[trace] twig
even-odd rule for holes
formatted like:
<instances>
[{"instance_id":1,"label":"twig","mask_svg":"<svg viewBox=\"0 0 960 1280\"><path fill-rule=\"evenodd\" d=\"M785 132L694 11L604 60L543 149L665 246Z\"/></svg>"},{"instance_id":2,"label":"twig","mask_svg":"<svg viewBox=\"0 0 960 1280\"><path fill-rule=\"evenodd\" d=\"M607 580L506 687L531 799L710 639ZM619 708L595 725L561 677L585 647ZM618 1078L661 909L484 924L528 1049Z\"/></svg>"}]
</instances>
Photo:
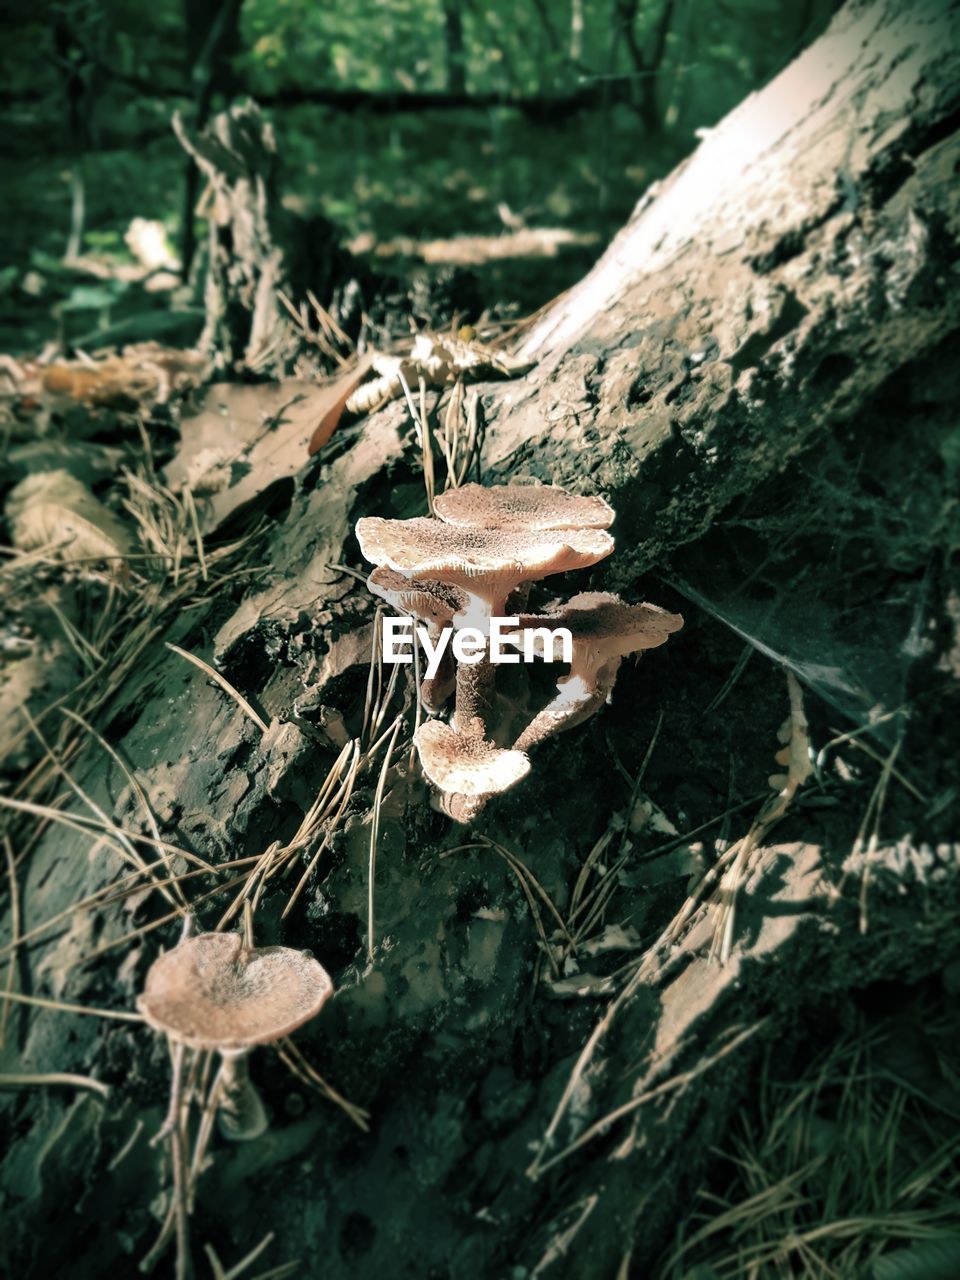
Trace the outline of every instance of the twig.
<instances>
[{"instance_id":1,"label":"twig","mask_svg":"<svg viewBox=\"0 0 960 1280\"><path fill-rule=\"evenodd\" d=\"M64 921L76 912L121 901L132 894L142 893L149 885L130 884L139 878L141 872L131 872L117 881L76 902L25 932L18 939L19 946L32 941ZM221 864L214 872L220 872L258 861L254 856ZM202 868L182 873L176 880L185 880L201 875L215 873ZM10 954L15 948L12 941L0 947L0 957ZM151 869L163 865L160 861L150 865ZM173 919L179 913L173 912L166 919Z\"/></svg>"},{"instance_id":2,"label":"twig","mask_svg":"<svg viewBox=\"0 0 960 1280\"><path fill-rule=\"evenodd\" d=\"M891 766L891 776L897 781L920 802L925 804L929 803L930 797L921 791L907 778L901 770ZM868 755L873 761L886 767L885 758L873 748L866 743L857 739L851 739L851 745ZM899 740L896 748L899 750Z\"/></svg>"},{"instance_id":3,"label":"twig","mask_svg":"<svg viewBox=\"0 0 960 1280\"><path fill-rule=\"evenodd\" d=\"M127 1140L121 1148L111 1159L107 1166L108 1172L112 1172L115 1168L119 1166L130 1152L138 1140L145 1126L143 1118L138 1118L132 1132Z\"/></svg>"},{"instance_id":4,"label":"twig","mask_svg":"<svg viewBox=\"0 0 960 1280\"><path fill-rule=\"evenodd\" d=\"M722 1048L708 1057L701 1059L695 1067L643 1092L601 1118L589 1127L573 1142L547 1160L541 1161L539 1155L528 1173L531 1178L537 1177L562 1161L598 1136L607 1132L613 1123L657 1098L686 1086L736 1049L765 1025L767 1019L762 1019L752 1026L742 1030Z\"/></svg>"},{"instance_id":5,"label":"twig","mask_svg":"<svg viewBox=\"0 0 960 1280\"><path fill-rule=\"evenodd\" d=\"M381 769L374 797L371 825L368 874L368 931L367 944L368 960L372 962L374 957L374 912L375 878L377 847L380 825L380 813L386 781L397 736L403 720L402 711L395 720Z\"/></svg>"},{"instance_id":6,"label":"twig","mask_svg":"<svg viewBox=\"0 0 960 1280\"><path fill-rule=\"evenodd\" d=\"M612 1025L620 1009L626 1005L643 985L654 980L660 973L660 956L680 935L702 902L705 896L717 883L735 852L735 846L724 854L704 875L698 884L689 894L682 907L662 932L656 942L636 965L632 975L598 1021L579 1054L546 1130L539 1151L526 1172L532 1178L538 1176L543 1166L543 1158L552 1143L559 1124L569 1107L597 1047Z\"/></svg>"},{"instance_id":7,"label":"twig","mask_svg":"<svg viewBox=\"0 0 960 1280\"><path fill-rule=\"evenodd\" d=\"M196 506L192 491L188 485L184 484L182 492L185 507L190 519L195 539L199 569L203 581L208 582L208 573L198 515Z\"/></svg>"},{"instance_id":8,"label":"twig","mask_svg":"<svg viewBox=\"0 0 960 1280\"><path fill-rule=\"evenodd\" d=\"M440 856L444 859L457 853L477 849L492 850L505 861L516 877L530 909L531 915L540 938L541 946L556 979L560 974L559 969L543 925L542 918L535 898L539 896L551 914L559 930L566 941L572 947L573 943L566 926L556 907L543 887L522 860L503 846L484 835L480 835L476 841L465 843L444 851Z\"/></svg>"},{"instance_id":9,"label":"twig","mask_svg":"<svg viewBox=\"0 0 960 1280\"><path fill-rule=\"evenodd\" d=\"M135 1023L144 1023L141 1015L132 1012L103 1009L89 1006L79 1005L44 997L30 996L23 993L7 991L4 996L6 1000L61 1012L73 1013Z\"/></svg>"},{"instance_id":10,"label":"twig","mask_svg":"<svg viewBox=\"0 0 960 1280\"><path fill-rule=\"evenodd\" d=\"M242 1273L256 1261L270 1245L276 1235L272 1230L246 1255L237 1264L224 1274L223 1280L238 1280Z\"/></svg>"},{"instance_id":11,"label":"twig","mask_svg":"<svg viewBox=\"0 0 960 1280\"><path fill-rule=\"evenodd\" d=\"M237 704L241 709L257 726L263 733L267 732L269 727L250 704L229 682L224 676L197 656L188 652L172 642L164 642L167 649L176 653L203 671L218 684Z\"/></svg>"},{"instance_id":12,"label":"twig","mask_svg":"<svg viewBox=\"0 0 960 1280\"><path fill-rule=\"evenodd\" d=\"M68 1073L54 1072L52 1073L28 1073L0 1074L0 1088L15 1087L50 1086L60 1086L87 1089L100 1094L103 1098L108 1098L110 1093L109 1086L90 1077Z\"/></svg>"},{"instance_id":13,"label":"twig","mask_svg":"<svg viewBox=\"0 0 960 1280\"><path fill-rule=\"evenodd\" d=\"M393 668L370 731L371 739L379 731L396 689L399 673L401 669L401 664L393 664ZM373 744L368 747L368 754L373 754L380 740L376 739Z\"/></svg>"},{"instance_id":14,"label":"twig","mask_svg":"<svg viewBox=\"0 0 960 1280\"><path fill-rule=\"evenodd\" d=\"M291 1277L303 1271L300 1257L285 1262L255 1275L251 1280L287 1280Z\"/></svg>"},{"instance_id":15,"label":"twig","mask_svg":"<svg viewBox=\"0 0 960 1280\"><path fill-rule=\"evenodd\" d=\"M372 627L371 646L371 654L368 669L363 718L360 735L360 741L366 740L374 709L379 703L382 684L382 662L381 621L384 610L378 605L375 610ZM376 684L376 693L373 692Z\"/></svg>"},{"instance_id":16,"label":"twig","mask_svg":"<svg viewBox=\"0 0 960 1280\"><path fill-rule=\"evenodd\" d=\"M25 704L20 709L50 762L67 783L71 789L86 805L98 820L102 823L105 830L110 830L116 837L125 854L125 859L143 872L145 865L133 844L120 829L115 826L107 815L100 807L73 778L46 740ZM162 888L161 893L176 906L175 900L166 888Z\"/></svg>"},{"instance_id":17,"label":"twig","mask_svg":"<svg viewBox=\"0 0 960 1280\"><path fill-rule=\"evenodd\" d=\"M151 932L176 919L183 921L191 917L184 915L180 908L98 946L84 956L86 963L115 948L126 944ZM201 895L191 903L191 910L195 909L198 905L217 895L234 887L245 880L246 876L238 876Z\"/></svg>"},{"instance_id":18,"label":"twig","mask_svg":"<svg viewBox=\"0 0 960 1280\"><path fill-rule=\"evenodd\" d=\"M0 1048L4 1048L11 1002L7 997L13 992L16 972L17 950L21 940L21 924L20 901L13 848L9 837L5 835L3 839L9 885L11 926L12 934L9 946L10 956L8 966L5 994L0 1022Z\"/></svg>"},{"instance_id":19,"label":"twig","mask_svg":"<svg viewBox=\"0 0 960 1280\"><path fill-rule=\"evenodd\" d=\"M16 811L28 813L55 821L89 835L93 834L88 827L126 838L132 841L138 841L182 857L210 873L214 873L219 869L194 853L172 844L117 825L108 820L80 814L67 815L51 807L0 795L0 806ZM144 866L138 865L138 873L143 874L151 864Z\"/></svg>"},{"instance_id":20,"label":"twig","mask_svg":"<svg viewBox=\"0 0 960 1280\"><path fill-rule=\"evenodd\" d=\"M369 1112L346 1099L325 1080L307 1060L293 1041L288 1037L280 1042L276 1049L277 1054L289 1069L301 1080L344 1111L348 1118L364 1132L369 1132Z\"/></svg>"},{"instance_id":21,"label":"twig","mask_svg":"<svg viewBox=\"0 0 960 1280\"><path fill-rule=\"evenodd\" d=\"M886 800L886 796L891 776L894 771L894 764L903 739L899 739L886 758L863 823L856 838L855 853L861 848L870 809L873 809L873 828L865 851L859 903L859 932L865 934L868 928L868 891L871 878L871 870L879 839L879 826Z\"/></svg>"},{"instance_id":22,"label":"twig","mask_svg":"<svg viewBox=\"0 0 960 1280\"><path fill-rule=\"evenodd\" d=\"M186 1280L193 1273L189 1249L189 1217L187 1205L187 1174L184 1157L182 1102L183 1096L183 1071L186 1048L182 1042L170 1042L172 1067L169 1108L166 1120L153 1142L168 1138L173 1178L173 1208L177 1246L175 1269L176 1280ZM149 1271L156 1264L169 1237L166 1221L155 1244L140 1264L140 1271Z\"/></svg>"},{"instance_id":23,"label":"twig","mask_svg":"<svg viewBox=\"0 0 960 1280\"><path fill-rule=\"evenodd\" d=\"M354 740L354 756L346 777L342 784L339 806L329 825L323 840L303 874L281 915L282 920L289 914L337 828L341 817L352 794L360 763L360 749L359 742Z\"/></svg>"},{"instance_id":24,"label":"twig","mask_svg":"<svg viewBox=\"0 0 960 1280\"><path fill-rule=\"evenodd\" d=\"M133 772L129 770L119 753L96 731L82 715L68 708L63 708L62 714L70 718L86 730L120 768L137 798L143 811L145 819L155 840L160 844L162 840L154 814L144 790ZM164 857L164 865L172 878L171 882L182 906L187 907L187 901L177 878L173 876L168 857ZM163 883L157 881L157 888Z\"/></svg>"}]
</instances>

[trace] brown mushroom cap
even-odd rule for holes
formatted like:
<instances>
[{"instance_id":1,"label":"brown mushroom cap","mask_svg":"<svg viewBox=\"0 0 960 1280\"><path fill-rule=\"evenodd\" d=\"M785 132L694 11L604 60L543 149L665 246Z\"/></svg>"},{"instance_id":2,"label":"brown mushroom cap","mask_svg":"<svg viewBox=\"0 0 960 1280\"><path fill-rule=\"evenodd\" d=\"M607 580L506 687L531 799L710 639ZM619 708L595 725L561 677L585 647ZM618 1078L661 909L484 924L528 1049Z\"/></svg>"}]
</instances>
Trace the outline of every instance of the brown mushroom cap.
<instances>
[{"instance_id":1,"label":"brown mushroom cap","mask_svg":"<svg viewBox=\"0 0 960 1280\"><path fill-rule=\"evenodd\" d=\"M486 487L472 483L446 492L434 498L434 511L441 520L456 527L498 529L506 531L539 531L563 529L607 529L614 520L615 512L602 497L574 495L555 485L503 485Z\"/></svg>"},{"instance_id":2,"label":"brown mushroom cap","mask_svg":"<svg viewBox=\"0 0 960 1280\"><path fill-rule=\"evenodd\" d=\"M631 653L663 644L670 634L684 625L681 617L649 604L628 605L611 593L579 593L563 606L542 615L519 615L520 629L567 627L574 639L570 672L557 681L557 695L534 718L514 742L514 749L526 752L544 740L581 724L603 706L613 689L622 658ZM537 637L537 648L543 657L544 637ZM555 644L551 657L560 660L559 645Z\"/></svg>"},{"instance_id":3,"label":"brown mushroom cap","mask_svg":"<svg viewBox=\"0 0 960 1280\"><path fill-rule=\"evenodd\" d=\"M421 724L414 739L424 773L441 792L469 796L485 796L498 794L511 788L529 773L530 765L528 758L522 752L500 749L482 737L483 726L479 720L474 720L465 731L458 731L438 719Z\"/></svg>"},{"instance_id":4,"label":"brown mushroom cap","mask_svg":"<svg viewBox=\"0 0 960 1280\"><path fill-rule=\"evenodd\" d=\"M450 623L453 617L468 605L467 594L450 583L426 580L413 581L389 567L382 566L375 569L366 582L369 590L391 604L430 624L441 627Z\"/></svg>"},{"instance_id":5,"label":"brown mushroom cap","mask_svg":"<svg viewBox=\"0 0 960 1280\"><path fill-rule=\"evenodd\" d=\"M602 661L664 644L671 634L683 627L683 617L648 603L628 604L612 593L598 592L584 592L574 596L560 608L541 615L519 614L519 630L543 627L564 627L570 630L576 652L586 655L595 655Z\"/></svg>"},{"instance_id":6,"label":"brown mushroom cap","mask_svg":"<svg viewBox=\"0 0 960 1280\"><path fill-rule=\"evenodd\" d=\"M455 615L468 607L470 602L467 593L450 584L427 580L413 581L387 567L378 567L368 578L367 585L371 592L396 607L426 623L428 629L435 638L441 628L451 623ZM422 680L420 691L423 704L431 713L439 712L455 688L456 680L455 663L448 647L443 651L436 676Z\"/></svg>"},{"instance_id":7,"label":"brown mushroom cap","mask_svg":"<svg viewBox=\"0 0 960 1280\"><path fill-rule=\"evenodd\" d=\"M496 529L459 528L430 518L395 520L367 516L358 521L356 531L363 555L374 564L387 567L410 579L428 579L465 586L472 594L503 598L518 583L593 565L613 552L614 541L605 531L590 529L515 532Z\"/></svg>"},{"instance_id":8,"label":"brown mushroom cap","mask_svg":"<svg viewBox=\"0 0 960 1280\"><path fill-rule=\"evenodd\" d=\"M315 1016L334 990L332 980L319 963L310 954L283 947L246 949L236 933L205 933L183 940L176 947L160 956L149 969L144 990L136 1003L147 1024L192 1048L236 1051L279 1040Z\"/></svg>"}]
</instances>

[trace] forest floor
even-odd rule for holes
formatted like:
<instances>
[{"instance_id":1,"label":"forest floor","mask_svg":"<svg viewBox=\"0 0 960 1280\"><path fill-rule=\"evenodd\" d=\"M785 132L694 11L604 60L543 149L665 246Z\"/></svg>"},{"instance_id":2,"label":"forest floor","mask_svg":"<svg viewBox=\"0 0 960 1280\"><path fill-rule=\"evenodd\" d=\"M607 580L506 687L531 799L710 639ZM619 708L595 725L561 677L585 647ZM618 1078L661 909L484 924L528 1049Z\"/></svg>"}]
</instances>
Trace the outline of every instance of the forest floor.
<instances>
[{"instance_id":1,"label":"forest floor","mask_svg":"<svg viewBox=\"0 0 960 1280\"><path fill-rule=\"evenodd\" d=\"M914 370L902 394L927 403L930 434L917 458L896 435L897 406L878 407L868 459L856 426L829 457L807 458L646 578L632 594L684 614L684 630L641 662L625 664L611 705L587 724L537 751L534 781L505 796L469 831L434 812L410 756L416 685L369 662L375 606L354 541L331 568L331 615L276 627L266 618L214 658L214 639L276 562L275 537L290 520L328 462L364 445L357 426L345 424L307 467L303 416L296 467L268 473L244 508L208 523L205 493L173 479L202 448L216 450L217 418L253 439L293 405L303 386L207 387L194 366L154 354L102 394L75 365L57 381L23 360L9 364L2 480L13 547L3 550L3 651L4 789L9 936L0 945L5 1072L73 1071L96 1081L53 1091L38 1083L3 1094L2 1270L77 1278L135 1274L171 1205L164 1149L150 1145L167 1109L169 1055L148 1029L14 1004L16 992L128 1011L158 948L176 944L186 903L202 931L240 923L243 893L268 856L279 869L257 901L255 940L312 950L332 974L339 995L319 1022L251 1064L272 1118L267 1136L244 1147L214 1141L197 1176L192 1231L198 1274L225 1275L271 1234L244 1276L548 1277L567 1228L555 1210L576 1200L582 1163L625 1136L615 1125L548 1147L543 1135L575 1062L605 1008L768 804L794 685L778 659L785 631L804 634L802 750L816 763L732 897L718 898L708 924L721 937L733 905L745 1056L718 1057L702 1090L680 1079L675 1106L653 1110L643 1141L667 1156L671 1193L643 1207L650 1234L622 1276L830 1275L887 1279L957 1275L960 1240L960 972L956 937L925 937L897 963L848 973L897 844L934 849L957 839L957 597L941 590L943 530L899 500L931 454L956 469L955 432L929 367ZM860 915L802 933L788 970L764 971L763 950L788 938L805 905L783 897L787 867L811 855L830 884L860 877ZM398 403L402 455L389 474L359 489L349 516L422 511L422 453ZM604 1040L593 1085L641 1078L657 1022L653 991ZM789 505L797 473L816 473L824 506L816 513ZM67 483L24 498L23 480L66 471ZM191 1125L196 1138L205 1066L197 1060ZM65 519L76 533L67 553L50 548ZM149 876L135 868L152 849L162 855ZM553 679L536 671L532 697L545 696ZM824 935L851 934L824 960ZM928 626L929 598L951 608ZM60 1018L85 1028L58 1041ZM371 916L371 829L377 857ZM540 1264L527 1248L540 1232Z\"/></svg>"}]
</instances>

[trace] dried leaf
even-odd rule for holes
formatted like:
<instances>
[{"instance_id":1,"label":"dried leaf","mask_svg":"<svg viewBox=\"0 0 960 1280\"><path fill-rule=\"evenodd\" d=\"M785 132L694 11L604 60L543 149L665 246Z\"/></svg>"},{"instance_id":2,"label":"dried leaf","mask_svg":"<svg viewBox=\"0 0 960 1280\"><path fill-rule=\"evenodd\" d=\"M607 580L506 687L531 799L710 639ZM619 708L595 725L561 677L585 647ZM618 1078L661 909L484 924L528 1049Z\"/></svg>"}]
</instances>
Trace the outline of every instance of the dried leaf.
<instances>
[{"instance_id":1,"label":"dried leaf","mask_svg":"<svg viewBox=\"0 0 960 1280\"><path fill-rule=\"evenodd\" d=\"M63 469L34 474L24 479L9 493L5 508L13 545L23 550L50 547L52 553L67 561L121 557L131 550L131 540L123 523L97 500L87 486Z\"/></svg>"},{"instance_id":2,"label":"dried leaf","mask_svg":"<svg viewBox=\"0 0 960 1280\"><path fill-rule=\"evenodd\" d=\"M0 773L21 771L38 758L41 752L36 739L29 733L22 733L28 722L19 709L29 705L35 716L40 708L71 688L79 678L76 658L63 642L44 640L11 658L4 652L0 667L0 723L5 727L0 739Z\"/></svg>"},{"instance_id":3,"label":"dried leaf","mask_svg":"<svg viewBox=\"0 0 960 1280\"><path fill-rule=\"evenodd\" d=\"M442 387L458 380L475 381L493 377L518 377L529 371L531 363L476 342L421 332L414 338L410 354L401 356L373 354L371 365L377 377L361 386L347 400L345 409L352 414L361 415L374 412L402 394L404 383L415 388L421 379L430 387Z\"/></svg>"},{"instance_id":4,"label":"dried leaf","mask_svg":"<svg viewBox=\"0 0 960 1280\"><path fill-rule=\"evenodd\" d=\"M217 383L207 387L196 413L181 420L182 447L165 469L165 479L173 490L188 486L197 498L200 529L205 533L215 528L239 508L252 501L273 484L293 476L305 466L308 448L325 432L328 440L351 390L369 369L366 359L354 369L321 388L307 381L287 380L272 384Z\"/></svg>"},{"instance_id":5,"label":"dried leaf","mask_svg":"<svg viewBox=\"0 0 960 1280\"><path fill-rule=\"evenodd\" d=\"M131 402L143 405L168 402L172 395L198 386L205 380L208 360L197 351L166 348L156 343L142 343L127 347L122 355L108 355L98 360L62 361L45 366L41 376L42 390L48 398L75 401L93 408L118 406Z\"/></svg>"},{"instance_id":6,"label":"dried leaf","mask_svg":"<svg viewBox=\"0 0 960 1280\"><path fill-rule=\"evenodd\" d=\"M309 443L308 451L311 455L317 452L330 440L341 418L347 403L371 367L372 356L367 355L350 371L338 377L321 390L326 408L318 404L314 408L320 411L320 416Z\"/></svg>"}]
</instances>

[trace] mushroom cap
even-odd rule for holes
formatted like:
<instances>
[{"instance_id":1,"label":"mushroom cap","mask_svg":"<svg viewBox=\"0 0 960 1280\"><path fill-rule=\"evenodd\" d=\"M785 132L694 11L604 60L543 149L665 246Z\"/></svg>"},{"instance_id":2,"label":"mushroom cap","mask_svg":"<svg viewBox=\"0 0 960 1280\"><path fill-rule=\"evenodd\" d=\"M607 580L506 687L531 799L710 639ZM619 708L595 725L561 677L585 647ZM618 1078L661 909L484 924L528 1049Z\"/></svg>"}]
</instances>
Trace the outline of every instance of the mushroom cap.
<instances>
[{"instance_id":1,"label":"mushroom cap","mask_svg":"<svg viewBox=\"0 0 960 1280\"><path fill-rule=\"evenodd\" d=\"M543 615L519 614L520 630L547 626L568 628L573 638L574 649L582 654L595 654L600 661L659 646L683 626L683 617L648 603L628 604L612 593L600 592L584 592L576 595L559 608Z\"/></svg>"},{"instance_id":2,"label":"mushroom cap","mask_svg":"<svg viewBox=\"0 0 960 1280\"><path fill-rule=\"evenodd\" d=\"M574 495L555 485L501 485L485 487L474 482L436 496L434 500L434 511L442 521L458 527L499 529L507 531L538 531L562 529L607 529L614 520L615 512L602 497Z\"/></svg>"},{"instance_id":3,"label":"mushroom cap","mask_svg":"<svg viewBox=\"0 0 960 1280\"><path fill-rule=\"evenodd\" d=\"M449 583L429 580L413 581L385 565L375 569L366 582L369 590L396 607L414 615L425 622L438 626L448 625L457 613L466 608L469 602L466 593Z\"/></svg>"},{"instance_id":4,"label":"mushroom cap","mask_svg":"<svg viewBox=\"0 0 960 1280\"><path fill-rule=\"evenodd\" d=\"M148 971L143 993L137 998L137 1007L149 1025L192 1048L234 1051L281 1039L315 1016L334 990L331 978L311 954L280 946L246 949L238 933L205 933L184 940L156 960Z\"/></svg>"},{"instance_id":5,"label":"mushroom cap","mask_svg":"<svg viewBox=\"0 0 960 1280\"><path fill-rule=\"evenodd\" d=\"M482 737L482 722L474 719L465 731L458 731L440 720L430 720L421 725L414 738L423 771L429 780L442 792L470 796L494 795L509 790L530 772L530 764L526 755L518 751L500 749Z\"/></svg>"},{"instance_id":6,"label":"mushroom cap","mask_svg":"<svg viewBox=\"0 0 960 1280\"><path fill-rule=\"evenodd\" d=\"M590 566L612 553L615 544L608 532L592 529L541 531L505 531L498 529L461 528L425 517L401 520L365 516L357 522L356 531L363 555L375 565L387 567L409 579L428 579L464 586L475 593L501 591L505 594L518 583Z\"/></svg>"}]
</instances>

